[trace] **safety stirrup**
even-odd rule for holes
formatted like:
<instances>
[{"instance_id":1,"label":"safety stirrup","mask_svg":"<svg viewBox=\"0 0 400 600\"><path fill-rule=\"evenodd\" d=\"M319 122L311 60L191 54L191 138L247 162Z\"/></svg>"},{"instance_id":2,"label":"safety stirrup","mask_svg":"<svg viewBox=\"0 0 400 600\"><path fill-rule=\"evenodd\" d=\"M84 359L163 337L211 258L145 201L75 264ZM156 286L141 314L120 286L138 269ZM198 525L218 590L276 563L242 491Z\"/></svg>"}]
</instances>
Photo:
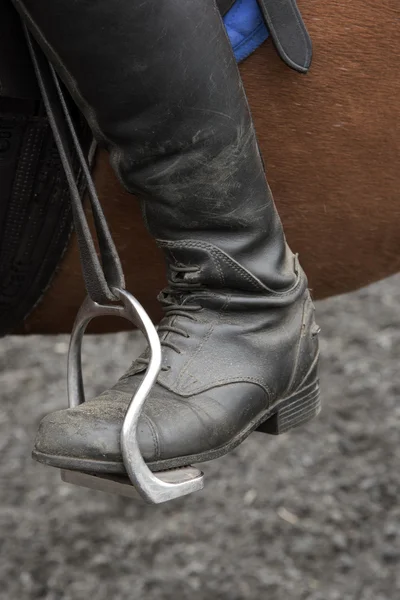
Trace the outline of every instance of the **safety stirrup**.
<instances>
[{"instance_id":1,"label":"safety stirrup","mask_svg":"<svg viewBox=\"0 0 400 600\"><path fill-rule=\"evenodd\" d=\"M78 241L83 275L88 295L78 313L73 327L68 354L68 369L67 382L69 407L76 407L85 401L81 359L82 340L88 323L95 317L110 315L120 316L132 322L144 335L149 345L150 355L149 364L142 382L132 399L126 412L121 433L120 442L124 465L128 476L99 476L80 472L61 470L63 481L90 488L132 497L140 497L153 505L180 497L203 488L203 472L191 466L154 473L147 466L141 454L138 442L137 429L141 411L161 368L161 346L157 331L143 307L125 288L125 281L119 257L98 198L88 165L78 139L57 74L23 24L36 75L50 123L70 189L74 226ZM68 142L68 135L72 138L73 145L79 158L86 184L98 242L100 258L97 254L93 238L88 225L83 207L83 201L74 175Z\"/></svg>"}]
</instances>

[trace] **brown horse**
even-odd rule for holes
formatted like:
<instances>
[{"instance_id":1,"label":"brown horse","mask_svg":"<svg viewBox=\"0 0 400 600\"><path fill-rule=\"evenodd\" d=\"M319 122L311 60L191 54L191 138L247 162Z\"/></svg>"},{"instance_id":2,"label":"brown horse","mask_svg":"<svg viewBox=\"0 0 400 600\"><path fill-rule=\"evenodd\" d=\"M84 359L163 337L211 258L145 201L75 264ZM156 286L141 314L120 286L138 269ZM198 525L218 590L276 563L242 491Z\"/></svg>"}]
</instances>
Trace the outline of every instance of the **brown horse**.
<instances>
[{"instance_id":1,"label":"brown horse","mask_svg":"<svg viewBox=\"0 0 400 600\"><path fill-rule=\"evenodd\" d=\"M362 0L321 2L317 0L303 0L301 8L314 44L314 61L309 75L301 76L289 70L277 57L269 40L244 63L241 68L274 196L292 249L299 253L316 299L350 291L400 271L400 100L400 6L397 0ZM123 191L110 170L106 155L99 153L95 174L96 184L120 253L127 278L127 288L139 299L156 321L160 315L155 296L164 283L162 256L143 227L137 202ZM21 333L57 333L69 331L84 294L76 243L73 239L58 272L42 301L21 328ZM97 321L95 331L104 332L128 327L124 321Z\"/></svg>"}]
</instances>

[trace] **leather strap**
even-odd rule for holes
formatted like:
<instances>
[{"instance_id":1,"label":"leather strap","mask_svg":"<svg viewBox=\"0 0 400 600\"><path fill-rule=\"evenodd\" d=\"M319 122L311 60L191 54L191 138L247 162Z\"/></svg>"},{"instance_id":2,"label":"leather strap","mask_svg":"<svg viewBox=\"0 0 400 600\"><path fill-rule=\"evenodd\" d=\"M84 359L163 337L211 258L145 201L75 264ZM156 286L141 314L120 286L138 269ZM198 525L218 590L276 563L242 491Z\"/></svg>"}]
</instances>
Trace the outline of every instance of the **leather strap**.
<instances>
[{"instance_id":1,"label":"leather strap","mask_svg":"<svg viewBox=\"0 0 400 600\"><path fill-rule=\"evenodd\" d=\"M110 289L114 287L125 290L125 282L120 260L97 195L91 174L83 152L56 72L26 28L23 24L36 75L55 140L65 172L70 190L73 219L78 242L84 279L87 291L92 300L99 304L107 304L111 301L118 300ZM71 136L82 170L87 187L87 191L93 216L101 262L97 254L95 244L86 217L83 207L83 199L80 193L74 173L69 147L67 142L68 134Z\"/></svg>"},{"instance_id":2,"label":"leather strap","mask_svg":"<svg viewBox=\"0 0 400 600\"><path fill-rule=\"evenodd\" d=\"M312 42L301 15L295 0L257 0L270 32L279 55L288 66L299 72L304 73L308 71L311 64L312 56Z\"/></svg>"}]
</instances>

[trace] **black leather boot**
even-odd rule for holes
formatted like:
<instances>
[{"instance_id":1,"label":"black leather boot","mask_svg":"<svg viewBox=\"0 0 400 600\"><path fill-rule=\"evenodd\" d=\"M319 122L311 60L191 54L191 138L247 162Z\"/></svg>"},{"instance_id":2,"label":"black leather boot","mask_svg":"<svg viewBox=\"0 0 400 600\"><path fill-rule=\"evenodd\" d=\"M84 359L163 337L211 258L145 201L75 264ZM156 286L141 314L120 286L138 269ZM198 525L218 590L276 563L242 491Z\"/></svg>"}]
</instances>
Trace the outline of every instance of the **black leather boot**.
<instances>
[{"instance_id":1,"label":"black leather boot","mask_svg":"<svg viewBox=\"0 0 400 600\"><path fill-rule=\"evenodd\" d=\"M163 349L163 368L145 408L138 434L145 461L155 470L213 459L231 450L256 429L278 434L311 419L319 410L317 327L305 275L287 245L266 179L242 82L214 0L90 0L23 0L13 0L85 115L98 141L108 148L114 168L127 190L140 196L147 226L165 252L169 285L159 296L166 313L158 329ZM112 389L78 407L55 412L42 420L34 451L35 459L52 465L95 472L124 472L118 439L126 408L146 368L146 355L142 356Z\"/></svg>"}]
</instances>

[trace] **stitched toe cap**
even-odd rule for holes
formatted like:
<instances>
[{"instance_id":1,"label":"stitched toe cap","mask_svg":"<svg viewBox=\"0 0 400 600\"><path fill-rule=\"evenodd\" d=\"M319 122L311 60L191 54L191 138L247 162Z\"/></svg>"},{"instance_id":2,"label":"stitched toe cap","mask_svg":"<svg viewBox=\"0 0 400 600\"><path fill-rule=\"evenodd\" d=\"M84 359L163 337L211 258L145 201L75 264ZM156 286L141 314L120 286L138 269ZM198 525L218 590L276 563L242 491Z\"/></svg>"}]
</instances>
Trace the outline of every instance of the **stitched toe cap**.
<instances>
[{"instance_id":1,"label":"stitched toe cap","mask_svg":"<svg viewBox=\"0 0 400 600\"><path fill-rule=\"evenodd\" d=\"M99 463L114 463L122 466L122 458L120 446L120 436L123 420L132 395L114 390L110 390L97 398L72 409L68 409L57 411L48 415L41 421L35 442L34 452L43 455L43 462L60 466L60 458L71 459L71 461L95 461ZM156 451L157 447L154 428L148 418L144 416L139 423L138 432L139 442L142 454L146 461L153 461L157 459Z\"/></svg>"}]
</instances>

